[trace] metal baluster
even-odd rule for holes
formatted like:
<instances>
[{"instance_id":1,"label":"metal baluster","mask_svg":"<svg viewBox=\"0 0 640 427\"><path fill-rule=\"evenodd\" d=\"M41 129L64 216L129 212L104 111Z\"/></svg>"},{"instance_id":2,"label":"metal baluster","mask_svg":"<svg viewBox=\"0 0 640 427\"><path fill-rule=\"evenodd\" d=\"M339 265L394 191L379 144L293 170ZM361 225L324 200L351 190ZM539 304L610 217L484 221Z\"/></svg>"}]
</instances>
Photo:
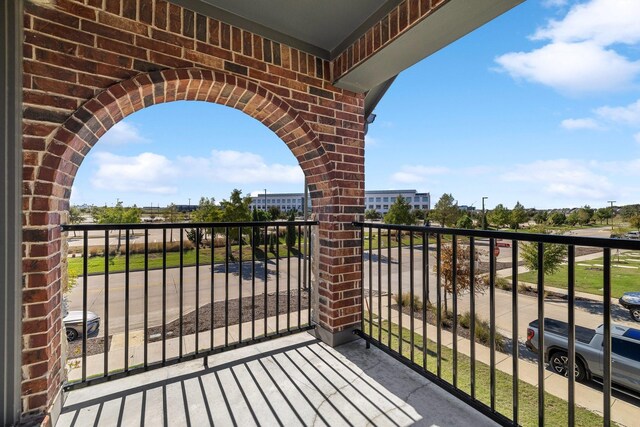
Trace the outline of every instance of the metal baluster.
<instances>
[{"instance_id":1,"label":"metal baluster","mask_svg":"<svg viewBox=\"0 0 640 427\"><path fill-rule=\"evenodd\" d=\"M164 367L166 360L166 317L167 309L166 305L167 295L167 282L166 278L167 266L167 253L166 228L163 228L163 243L162 266L162 332L162 363Z\"/></svg>"},{"instance_id":2,"label":"metal baluster","mask_svg":"<svg viewBox=\"0 0 640 427\"><path fill-rule=\"evenodd\" d=\"M230 246L229 228L228 225L225 229L225 304L225 347L228 347L229 343L229 268Z\"/></svg>"},{"instance_id":3,"label":"metal baluster","mask_svg":"<svg viewBox=\"0 0 640 427\"><path fill-rule=\"evenodd\" d=\"M458 357L457 342L458 338L457 329L457 262L458 253L457 236L452 234L452 299L453 321L452 325L453 343L452 349L453 353L452 367L453 371L452 373L453 385L457 389L457 377Z\"/></svg>"},{"instance_id":4,"label":"metal baluster","mask_svg":"<svg viewBox=\"0 0 640 427\"><path fill-rule=\"evenodd\" d=\"M258 235L256 226L254 224L251 228L252 244L252 274L251 272L252 281L251 285L252 289L251 297L252 301L252 316L251 314L252 322L252 340L255 340L255 328L256 324L255 313L255 298L256 286L255 277L256 273L255 268L255 254L257 245L259 240L255 239Z\"/></svg>"},{"instance_id":5,"label":"metal baluster","mask_svg":"<svg viewBox=\"0 0 640 427\"><path fill-rule=\"evenodd\" d=\"M149 271L149 234L148 229L145 228L144 233L144 252L145 256L144 263L144 366L145 370L148 369L148 318L149 316L148 311L149 289L149 279L148 275Z\"/></svg>"},{"instance_id":6,"label":"metal baluster","mask_svg":"<svg viewBox=\"0 0 640 427\"><path fill-rule=\"evenodd\" d=\"M437 346L437 376L441 378L441 349L442 351L441 334L442 316L441 309L442 297L441 299L442 273L442 253L441 249L442 243L442 236L438 231L436 241L436 265L437 271L436 275L437 297L436 318Z\"/></svg>"},{"instance_id":7,"label":"metal baluster","mask_svg":"<svg viewBox=\"0 0 640 427\"><path fill-rule=\"evenodd\" d=\"M109 375L109 363L108 359L109 343L109 276L110 278L109 269L110 259L109 230L104 230L104 250L105 256L104 261L105 277L104 310L105 315L104 328L104 347L103 351L104 359L104 372L103 376L106 377Z\"/></svg>"},{"instance_id":8,"label":"metal baluster","mask_svg":"<svg viewBox=\"0 0 640 427\"><path fill-rule=\"evenodd\" d=\"M298 280L297 287L298 285L297 300L297 309L298 313L297 320L298 318L297 327L299 330L301 326L301 303L302 281L301 271L302 269L302 256L301 258L302 250L302 245L301 247L302 239L302 229L301 225L297 225L298 243L297 249L298 253L298 261L297 272Z\"/></svg>"},{"instance_id":9,"label":"metal baluster","mask_svg":"<svg viewBox=\"0 0 640 427\"><path fill-rule=\"evenodd\" d=\"M422 342L423 340L422 350L423 356L422 365L425 371L427 370L427 352L428 348L427 343L427 310L428 296L429 274L429 255L428 234L423 231L422 233L423 247L422 276L423 274L422 283Z\"/></svg>"},{"instance_id":10,"label":"metal baluster","mask_svg":"<svg viewBox=\"0 0 640 427\"><path fill-rule=\"evenodd\" d=\"M568 426L574 427L575 423L575 336L575 245L568 245L568 252L568 321L569 325L568 336L568 353L569 358L568 373Z\"/></svg>"},{"instance_id":11,"label":"metal baluster","mask_svg":"<svg viewBox=\"0 0 640 427\"><path fill-rule=\"evenodd\" d=\"M243 291L242 287L243 271L243 246L242 242L243 238L243 228L241 225L238 229L239 252L238 269L239 284L238 293L238 342L242 342L242 328L243 318L242 314L243 300Z\"/></svg>"},{"instance_id":12,"label":"metal baluster","mask_svg":"<svg viewBox=\"0 0 640 427\"><path fill-rule=\"evenodd\" d=\"M199 314L200 302L199 298L200 294L200 228L198 227L194 230L196 230L196 250L195 257L196 255L195 280L196 284L195 307L195 354L197 355L199 352L199 333L200 319Z\"/></svg>"},{"instance_id":13,"label":"metal baluster","mask_svg":"<svg viewBox=\"0 0 640 427\"><path fill-rule=\"evenodd\" d=\"M398 242L398 291L399 301L402 302L402 243L401 238L402 240L401 230L396 229L396 239ZM399 315L398 330L399 328L398 337L399 344L398 347L398 353L402 356L403 338L403 308L401 303L399 303Z\"/></svg>"},{"instance_id":14,"label":"metal baluster","mask_svg":"<svg viewBox=\"0 0 640 427\"><path fill-rule=\"evenodd\" d=\"M519 414L519 347L518 332L519 326L518 293L518 240L512 240L512 327L512 391L513 421L516 426L518 424Z\"/></svg>"},{"instance_id":15,"label":"metal baluster","mask_svg":"<svg viewBox=\"0 0 640 427\"><path fill-rule=\"evenodd\" d=\"M409 241L410 245L409 252L410 250L410 358L413 363L414 360L414 309L415 311L414 302L414 298L415 294L414 289L414 233L410 231L410 237Z\"/></svg>"},{"instance_id":16,"label":"metal baluster","mask_svg":"<svg viewBox=\"0 0 640 427\"><path fill-rule=\"evenodd\" d=\"M124 361L124 371L128 373L129 367L128 361L129 357L129 323L130 301L130 231L127 227L125 234L125 308L125 338Z\"/></svg>"},{"instance_id":17,"label":"metal baluster","mask_svg":"<svg viewBox=\"0 0 640 427\"><path fill-rule=\"evenodd\" d=\"M287 225L286 245L287 247L287 279L286 283L287 289L287 317L286 315L287 323L287 331L290 332L291 330L290 318L291 308L291 280L290 282L291 276L291 261L290 263L291 255L288 233L290 229L290 225Z\"/></svg>"},{"instance_id":18,"label":"metal baluster","mask_svg":"<svg viewBox=\"0 0 640 427\"><path fill-rule=\"evenodd\" d=\"M382 343L381 342L382 338L382 288L381 269L382 271L381 262L381 229L377 228L378 237L377 240L377 250L378 260L377 264L378 270L378 328L378 342Z\"/></svg>"},{"instance_id":19,"label":"metal baluster","mask_svg":"<svg viewBox=\"0 0 640 427\"><path fill-rule=\"evenodd\" d=\"M82 382L86 382L87 376L87 334L88 326L87 328L88 285L88 231L84 229L83 234L83 289L82 306L83 316L82 320L83 324L82 341ZM107 336L104 340L108 340Z\"/></svg>"},{"instance_id":20,"label":"metal baluster","mask_svg":"<svg viewBox=\"0 0 640 427\"><path fill-rule=\"evenodd\" d=\"M214 332L215 324L214 326L215 298L215 242L215 231L214 227L211 227L210 253L210 347L211 351L215 346L214 337Z\"/></svg>"},{"instance_id":21,"label":"metal baluster","mask_svg":"<svg viewBox=\"0 0 640 427\"><path fill-rule=\"evenodd\" d=\"M268 334L268 328L267 324L268 314L268 255L268 239L269 241L268 227L269 226L265 225L264 232L265 232L264 251L264 291L263 295L264 303L263 317L264 327L264 336L266 337Z\"/></svg>"},{"instance_id":22,"label":"metal baluster","mask_svg":"<svg viewBox=\"0 0 640 427\"><path fill-rule=\"evenodd\" d=\"M545 328L544 321L544 243L538 241L538 281L537 285L538 319L538 349L541 349L538 353L538 423L540 426L544 425L544 375L545 371L544 360L544 332Z\"/></svg>"},{"instance_id":23,"label":"metal baluster","mask_svg":"<svg viewBox=\"0 0 640 427\"><path fill-rule=\"evenodd\" d=\"M389 225L387 228L387 255L388 259L387 266L387 279L388 291L387 295L388 301L388 321L387 319L388 327L388 346L390 350L392 346L392 312L391 308L392 304L392 260L391 237L391 228Z\"/></svg>"},{"instance_id":24,"label":"metal baluster","mask_svg":"<svg viewBox=\"0 0 640 427\"><path fill-rule=\"evenodd\" d=\"M179 259L179 358L182 359L183 355L183 320L184 286L184 238L183 240L184 233L184 229L180 226L179 233L179 252L180 250Z\"/></svg>"},{"instance_id":25,"label":"metal baluster","mask_svg":"<svg viewBox=\"0 0 640 427\"><path fill-rule=\"evenodd\" d=\"M276 309L276 319L275 317L276 325L276 333L280 333L279 321L280 309L279 299L280 293L280 276L279 272L280 264L279 250L280 240L279 225L276 225L276 252L275 256L276 260L276 297L275 301Z\"/></svg>"},{"instance_id":26,"label":"metal baluster","mask_svg":"<svg viewBox=\"0 0 640 427\"><path fill-rule=\"evenodd\" d=\"M491 238L489 242L490 262L490 283L489 288L490 310L490 408L495 412L496 396L496 357L495 338L496 334L495 319L496 315L495 304L495 280L496 272L495 239Z\"/></svg>"},{"instance_id":27,"label":"metal baluster","mask_svg":"<svg viewBox=\"0 0 640 427\"><path fill-rule=\"evenodd\" d=\"M472 399L475 399L476 391L476 368L475 329L476 310L475 305L475 297L475 262L478 257L475 247L475 239L472 235L470 238L470 252L473 256L470 268L470 360L470 392Z\"/></svg>"},{"instance_id":28,"label":"metal baluster","mask_svg":"<svg viewBox=\"0 0 640 427\"><path fill-rule=\"evenodd\" d=\"M604 284L603 299L604 310L603 317L604 339L603 346L604 350L603 361L603 390L604 394L603 405L603 426L608 427L611 423L611 398L612 348L611 325L611 248L604 248L603 271L603 280Z\"/></svg>"},{"instance_id":29,"label":"metal baluster","mask_svg":"<svg viewBox=\"0 0 640 427\"><path fill-rule=\"evenodd\" d=\"M369 226L369 249L368 253L369 273L369 289L368 287L369 295L369 305L368 310L369 314L368 318L369 322L369 337L372 337L373 329L372 331L373 323L373 301L372 264L371 254L373 249L372 248L372 228L373 227ZM364 245L361 250L364 252Z\"/></svg>"}]
</instances>

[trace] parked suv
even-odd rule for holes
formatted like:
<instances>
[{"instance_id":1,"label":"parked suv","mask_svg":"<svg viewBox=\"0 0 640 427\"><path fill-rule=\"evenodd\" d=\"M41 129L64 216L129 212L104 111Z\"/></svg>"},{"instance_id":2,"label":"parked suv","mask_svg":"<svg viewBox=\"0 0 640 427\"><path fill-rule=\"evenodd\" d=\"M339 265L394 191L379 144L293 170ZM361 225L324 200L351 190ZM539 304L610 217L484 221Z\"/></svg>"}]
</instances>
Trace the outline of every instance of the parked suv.
<instances>
[{"instance_id":1,"label":"parked suv","mask_svg":"<svg viewBox=\"0 0 640 427\"><path fill-rule=\"evenodd\" d=\"M640 239L640 231L630 231L625 234L625 238L630 239Z\"/></svg>"},{"instance_id":2,"label":"parked suv","mask_svg":"<svg viewBox=\"0 0 640 427\"><path fill-rule=\"evenodd\" d=\"M619 303L624 307L629 310L632 318L636 321L640 322L640 292L627 292L619 299Z\"/></svg>"},{"instance_id":3,"label":"parked suv","mask_svg":"<svg viewBox=\"0 0 640 427\"><path fill-rule=\"evenodd\" d=\"M611 342L612 346L611 365L611 382L616 389L623 391L631 390L636 393L640 393L640 330L625 326L611 324ZM575 368L575 380L584 381L591 379L601 380L604 374L603 359L603 351L604 329L602 325L595 330L579 326L575 327L575 353L576 357ZM556 373L564 376L568 376L568 323L545 317L544 322L545 329L543 354L551 369ZM526 347L537 353L540 349L538 347L538 320L534 320L528 325Z\"/></svg>"}]
</instances>

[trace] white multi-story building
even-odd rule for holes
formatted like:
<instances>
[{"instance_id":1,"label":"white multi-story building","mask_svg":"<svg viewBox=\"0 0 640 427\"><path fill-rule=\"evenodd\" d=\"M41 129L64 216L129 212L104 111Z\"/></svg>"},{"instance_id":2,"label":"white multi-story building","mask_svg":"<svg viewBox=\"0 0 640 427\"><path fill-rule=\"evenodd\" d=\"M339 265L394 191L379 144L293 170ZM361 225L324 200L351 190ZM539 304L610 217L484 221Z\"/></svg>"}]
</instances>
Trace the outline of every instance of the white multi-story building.
<instances>
[{"instance_id":1,"label":"white multi-story building","mask_svg":"<svg viewBox=\"0 0 640 427\"><path fill-rule=\"evenodd\" d=\"M293 210L300 212L302 212L304 203L304 193L273 193L271 194L262 194L252 197L251 209L257 209L266 210L273 206L278 207L281 211L286 212ZM309 208L311 205L309 201Z\"/></svg>"},{"instance_id":2,"label":"white multi-story building","mask_svg":"<svg viewBox=\"0 0 640 427\"><path fill-rule=\"evenodd\" d=\"M407 200L413 209L430 210L430 193L419 193L415 190L381 190L379 191L365 191L365 209L373 209L382 214L387 213L390 207L396 200L399 195ZM268 209L273 206L277 207L282 211L289 211L294 209L301 213L304 203L304 197L303 193L274 193L272 194L263 194L253 197L251 205L251 209ZM309 208L311 205L309 200Z\"/></svg>"},{"instance_id":3,"label":"white multi-story building","mask_svg":"<svg viewBox=\"0 0 640 427\"><path fill-rule=\"evenodd\" d=\"M383 215L387 213L390 207L396 200L398 196L402 196L411 205L413 209L428 210L430 209L430 193L419 193L415 190L381 190L379 191L365 191L365 209L372 209Z\"/></svg>"}]
</instances>

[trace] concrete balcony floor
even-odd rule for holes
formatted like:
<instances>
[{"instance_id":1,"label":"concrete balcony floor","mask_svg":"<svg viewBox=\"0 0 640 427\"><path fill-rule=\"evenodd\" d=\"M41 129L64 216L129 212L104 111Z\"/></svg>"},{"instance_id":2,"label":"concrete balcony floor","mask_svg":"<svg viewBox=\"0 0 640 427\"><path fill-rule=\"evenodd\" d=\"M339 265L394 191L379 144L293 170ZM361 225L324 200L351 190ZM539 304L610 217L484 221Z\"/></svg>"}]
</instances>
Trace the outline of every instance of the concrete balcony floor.
<instances>
[{"instance_id":1,"label":"concrete balcony floor","mask_svg":"<svg viewBox=\"0 0 640 427\"><path fill-rule=\"evenodd\" d=\"M294 335L209 357L209 368L204 368L202 360L191 361L66 393L64 406L56 426L134 426L272 425L291 426L302 425L403 426L414 425L437 426L492 426L496 424L426 379L374 347L366 349L362 340L331 349L305 332Z\"/></svg>"}]
</instances>

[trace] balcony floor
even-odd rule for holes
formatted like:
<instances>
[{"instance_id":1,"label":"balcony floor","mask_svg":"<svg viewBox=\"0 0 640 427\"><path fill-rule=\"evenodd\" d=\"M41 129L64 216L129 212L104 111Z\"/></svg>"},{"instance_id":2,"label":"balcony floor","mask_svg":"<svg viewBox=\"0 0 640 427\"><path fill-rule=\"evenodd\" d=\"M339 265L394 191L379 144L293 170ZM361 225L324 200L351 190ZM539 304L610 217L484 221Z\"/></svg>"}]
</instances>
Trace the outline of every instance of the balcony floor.
<instances>
[{"instance_id":1,"label":"balcony floor","mask_svg":"<svg viewBox=\"0 0 640 427\"><path fill-rule=\"evenodd\" d=\"M209 357L209 368L204 368L201 360L191 361L66 393L64 406L56 426L115 425L134 426L231 425L331 425L365 425L488 426L497 424L374 347L367 349L361 340L332 349L305 332L294 335Z\"/></svg>"}]
</instances>

